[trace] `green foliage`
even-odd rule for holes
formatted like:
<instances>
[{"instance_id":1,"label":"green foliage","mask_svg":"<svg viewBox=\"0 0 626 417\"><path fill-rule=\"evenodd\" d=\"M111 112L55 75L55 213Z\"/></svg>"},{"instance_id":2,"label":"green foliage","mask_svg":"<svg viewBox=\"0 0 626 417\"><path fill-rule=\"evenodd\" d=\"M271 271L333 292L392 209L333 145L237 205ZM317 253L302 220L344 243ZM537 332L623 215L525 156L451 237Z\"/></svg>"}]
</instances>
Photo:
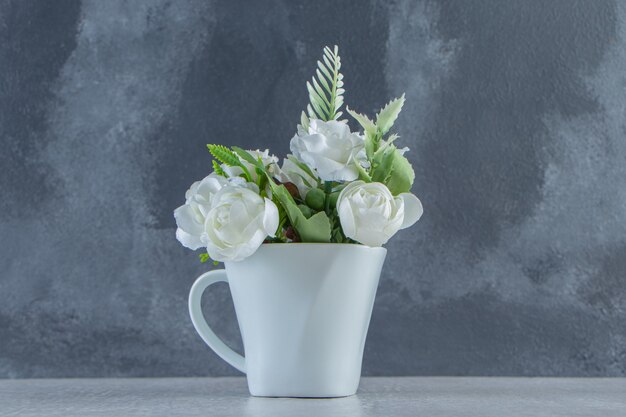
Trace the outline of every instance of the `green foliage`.
<instances>
[{"instance_id":1,"label":"green foliage","mask_svg":"<svg viewBox=\"0 0 626 417\"><path fill-rule=\"evenodd\" d=\"M241 148L210 144L208 148L214 159L212 163L215 174L226 176L224 167L240 167L247 181L253 182L252 174L257 174L254 179L262 197L271 197L278 207L279 223L277 236L268 239L273 242L287 242L293 239L305 242L319 242L356 243L344 235L336 208L338 197L345 183L337 182L322 182L310 167L289 154L288 159L301 169L300 175L309 191L303 200L297 192L295 185L276 183L261 158ZM404 105L405 99L404 94L385 105L376 115L374 119L346 107L346 110L364 130L366 155L370 165L366 168L357 163L359 179L368 182L383 182L394 195L409 191L413 183L415 175L410 163L393 143L399 137L394 134L388 135ZM312 79L306 84L309 97L307 109L301 113L300 125L305 130L309 129L310 119L319 119L323 121L338 120L342 115L344 85L338 46L333 48L325 47ZM209 254L200 254L201 263L209 261Z\"/></svg>"},{"instance_id":2,"label":"green foliage","mask_svg":"<svg viewBox=\"0 0 626 417\"><path fill-rule=\"evenodd\" d=\"M215 160L212 160L213 169L216 174L222 176L226 176L226 175L219 163Z\"/></svg>"},{"instance_id":3,"label":"green foliage","mask_svg":"<svg viewBox=\"0 0 626 417\"><path fill-rule=\"evenodd\" d=\"M265 171L266 169L260 156L255 159L253 155L241 148L233 146L232 149L240 158L254 166L254 169L257 175L257 184L264 194L265 183L266 181Z\"/></svg>"},{"instance_id":4,"label":"green foliage","mask_svg":"<svg viewBox=\"0 0 626 417\"><path fill-rule=\"evenodd\" d=\"M263 169L264 167L262 163L259 159L255 159L253 155L239 147L233 146L232 149L240 158L256 167Z\"/></svg>"},{"instance_id":5,"label":"green foliage","mask_svg":"<svg viewBox=\"0 0 626 417\"><path fill-rule=\"evenodd\" d=\"M329 204L330 208L335 209L337 204L338 199L340 192L333 192L329 195L328 200L329 198Z\"/></svg>"},{"instance_id":6,"label":"green foliage","mask_svg":"<svg viewBox=\"0 0 626 417\"><path fill-rule=\"evenodd\" d=\"M339 217L337 216L333 216L332 221L332 229L331 236L332 242L337 243L356 243L355 241L345 236L342 229Z\"/></svg>"},{"instance_id":7,"label":"green foliage","mask_svg":"<svg viewBox=\"0 0 626 417\"><path fill-rule=\"evenodd\" d=\"M409 161L400 152L394 145L385 142L385 146L379 148L371 162L372 164L371 177L372 181L384 183L389 189L393 195L397 195L401 193L410 191L415 178L415 174Z\"/></svg>"},{"instance_id":8,"label":"green foliage","mask_svg":"<svg viewBox=\"0 0 626 417\"><path fill-rule=\"evenodd\" d=\"M383 144L383 137L391 129L401 110L405 101L404 93L402 96L389 102L376 116L376 123L366 116L358 113L350 109L347 109L348 113L363 127L365 134L365 148L368 159L371 161L375 154ZM386 143L391 144L397 137L397 135L391 135Z\"/></svg>"},{"instance_id":9,"label":"green foliage","mask_svg":"<svg viewBox=\"0 0 626 417\"><path fill-rule=\"evenodd\" d=\"M387 186L394 196L395 195L410 191L415 178L415 174L410 162L402 155L396 150L396 155L393 160L390 174L385 182Z\"/></svg>"},{"instance_id":10,"label":"green foliage","mask_svg":"<svg viewBox=\"0 0 626 417\"><path fill-rule=\"evenodd\" d=\"M413 183L415 175L410 163L392 143L399 137L394 133L385 140L382 139L389 131L397 119L405 101L404 95L391 101L377 113L375 122L363 115L349 109L346 111L363 127L365 134L365 149L370 165L369 172L361 167L359 171L359 179L369 182L383 182L394 195L409 191Z\"/></svg>"},{"instance_id":11,"label":"green foliage","mask_svg":"<svg viewBox=\"0 0 626 417\"><path fill-rule=\"evenodd\" d=\"M309 127L309 119L304 111L302 111L301 114L301 121L300 123L302 127L305 131L308 131Z\"/></svg>"},{"instance_id":12,"label":"green foliage","mask_svg":"<svg viewBox=\"0 0 626 417\"><path fill-rule=\"evenodd\" d=\"M378 149L380 145L380 142L382 138L378 133L374 134L366 133L365 138L365 147L366 155L370 161L374 154Z\"/></svg>"},{"instance_id":13,"label":"green foliage","mask_svg":"<svg viewBox=\"0 0 626 417\"><path fill-rule=\"evenodd\" d=\"M360 164L356 164L357 170L359 174L359 175L358 179L367 182L371 182L372 180L371 176L370 175L366 169ZM368 157L369 160L372 157Z\"/></svg>"},{"instance_id":14,"label":"green foliage","mask_svg":"<svg viewBox=\"0 0 626 417\"><path fill-rule=\"evenodd\" d=\"M365 148L368 159L371 159L374 153L377 149L379 144L382 137L375 123L370 119L366 115L360 114L348 108L347 107L347 112L363 127L365 134ZM361 175L359 179L364 179Z\"/></svg>"},{"instance_id":15,"label":"green foliage","mask_svg":"<svg viewBox=\"0 0 626 417\"><path fill-rule=\"evenodd\" d=\"M325 193L318 188L311 188L307 193L305 197L305 201L308 206L315 210L323 210L325 201Z\"/></svg>"},{"instance_id":16,"label":"green foliage","mask_svg":"<svg viewBox=\"0 0 626 417\"><path fill-rule=\"evenodd\" d=\"M229 166L240 166L241 162L235 153L226 147L222 145L210 144L206 144L209 151L214 158L220 162Z\"/></svg>"},{"instance_id":17,"label":"green foliage","mask_svg":"<svg viewBox=\"0 0 626 417\"><path fill-rule=\"evenodd\" d=\"M312 77L311 82L307 82L307 89L309 93L309 105L307 106L308 116L303 112L301 119L301 124L303 128L308 129L308 118L320 119L326 121L338 119L343 113L339 110L343 104L343 75L340 73L341 63L337 45L332 51L328 46L324 48L322 59L317 62L316 77Z\"/></svg>"},{"instance_id":18,"label":"green foliage","mask_svg":"<svg viewBox=\"0 0 626 417\"><path fill-rule=\"evenodd\" d=\"M392 145L379 148L371 160L371 177L372 181L385 183L391 171L394 160L397 154L395 146Z\"/></svg>"},{"instance_id":19,"label":"green foliage","mask_svg":"<svg viewBox=\"0 0 626 417\"><path fill-rule=\"evenodd\" d=\"M292 222L302 242L311 242L326 243L330 242L331 236L331 232L329 219L325 212L321 211L313 215L308 219L302 215L302 217L298 217L295 222Z\"/></svg>"},{"instance_id":20,"label":"green foliage","mask_svg":"<svg viewBox=\"0 0 626 417\"><path fill-rule=\"evenodd\" d=\"M278 210L279 216L279 223L275 239L279 240L280 241L285 238L284 237L284 232L283 230L286 226L288 219L287 215L284 208L283 208L282 204L276 204ZM274 202L276 203L275 199L273 198Z\"/></svg>"},{"instance_id":21,"label":"green foliage","mask_svg":"<svg viewBox=\"0 0 626 417\"><path fill-rule=\"evenodd\" d=\"M296 203L284 185L278 185L271 182L270 183L274 197L284 209L291 225L296 231L302 242L316 242L325 243L330 242L331 236L331 230L330 221L326 213L322 211L314 214L309 218L306 217Z\"/></svg>"},{"instance_id":22,"label":"green foliage","mask_svg":"<svg viewBox=\"0 0 626 417\"><path fill-rule=\"evenodd\" d=\"M311 177L314 178L318 178L307 165L303 163L296 158L292 155L288 155L287 158ZM311 184L305 179L301 176L301 177L307 186L312 187L315 185Z\"/></svg>"},{"instance_id":23,"label":"green foliage","mask_svg":"<svg viewBox=\"0 0 626 417\"><path fill-rule=\"evenodd\" d=\"M384 135L390 130L398 116L402 108L405 101L405 96L404 94L399 98L397 98L389 102L376 116L376 125L380 133Z\"/></svg>"},{"instance_id":24,"label":"green foliage","mask_svg":"<svg viewBox=\"0 0 626 417\"><path fill-rule=\"evenodd\" d=\"M377 127L375 123L371 120L366 115L358 113L346 107L347 112L362 126L366 134L376 135L377 131Z\"/></svg>"},{"instance_id":25,"label":"green foliage","mask_svg":"<svg viewBox=\"0 0 626 417\"><path fill-rule=\"evenodd\" d=\"M199 254L200 261L201 263L205 263L211 260L211 259L208 253L201 253L203 254ZM215 265L217 265L220 263L217 261L213 261L214 266Z\"/></svg>"},{"instance_id":26,"label":"green foliage","mask_svg":"<svg viewBox=\"0 0 626 417\"><path fill-rule=\"evenodd\" d=\"M334 227L331 234L331 238L334 243L344 243L346 239L345 235L344 235L340 225Z\"/></svg>"},{"instance_id":27,"label":"green foliage","mask_svg":"<svg viewBox=\"0 0 626 417\"><path fill-rule=\"evenodd\" d=\"M312 209L308 206L304 204L298 204L298 207L303 214L307 219L309 218L314 214Z\"/></svg>"},{"instance_id":28,"label":"green foliage","mask_svg":"<svg viewBox=\"0 0 626 417\"><path fill-rule=\"evenodd\" d=\"M252 177L248 169L242 162L235 152L226 147L222 145L210 144L206 144L209 151L214 158L220 162L229 166L234 167L236 166L241 168L247 181L252 182Z\"/></svg>"}]
</instances>

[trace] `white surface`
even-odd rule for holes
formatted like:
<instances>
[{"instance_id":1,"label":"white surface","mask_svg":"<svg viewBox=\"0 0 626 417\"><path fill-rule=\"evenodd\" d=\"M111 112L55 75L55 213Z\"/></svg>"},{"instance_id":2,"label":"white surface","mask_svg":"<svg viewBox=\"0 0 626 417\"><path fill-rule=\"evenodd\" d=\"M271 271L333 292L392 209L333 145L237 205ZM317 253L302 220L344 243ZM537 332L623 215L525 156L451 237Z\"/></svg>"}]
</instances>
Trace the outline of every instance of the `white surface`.
<instances>
[{"instance_id":1,"label":"white surface","mask_svg":"<svg viewBox=\"0 0 626 417\"><path fill-rule=\"evenodd\" d=\"M626 416L626 379L490 378L364 378L357 396L332 399L307 399L261 398L248 396L245 378L170 378L166 379L77 379L51 380L0 380L0 416L88 417L93 416L161 416L174 417L181 416L226 417L230 416L297 417L317 416L324 417L382 416L399 417L478 416L482 417L545 416L588 416L601 417Z\"/></svg>"},{"instance_id":2,"label":"white surface","mask_svg":"<svg viewBox=\"0 0 626 417\"><path fill-rule=\"evenodd\" d=\"M386 255L386 249L346 244L298 244L262 245L255 254L239 262L225 262L226 271L212 271L199 277L192 287L189 300L190 315L196 329L206 343L229 363L247 374L250 393L260 396L337 397L355 394L358 386L361 368L363 350L381 269ZM210 329L203 318L200 303L202 293L210 284L226 280L230 287L246 354L245 359L222 343Z\"/></svg>"}]
</instances>

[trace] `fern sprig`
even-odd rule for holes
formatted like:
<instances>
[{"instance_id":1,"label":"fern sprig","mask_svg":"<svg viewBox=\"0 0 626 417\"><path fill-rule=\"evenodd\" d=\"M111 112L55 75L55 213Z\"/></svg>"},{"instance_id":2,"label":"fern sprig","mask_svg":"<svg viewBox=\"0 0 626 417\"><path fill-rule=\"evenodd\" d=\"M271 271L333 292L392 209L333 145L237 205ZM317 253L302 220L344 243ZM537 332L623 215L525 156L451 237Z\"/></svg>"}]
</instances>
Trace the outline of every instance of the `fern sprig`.
<instances>
[{"instance_id":1,"label":"fern sprig","mask_svg":"<svg viewBox=\"0 0 626 417\"><path fill-rule=\"evenodd\" d=\"M310 102L307 106L308 118L304 111L301 118L302 126L307 130L309 118L315 118L325 121L336 120L343 114L339 110L343 104L343 94L345 91L343 88L343 76L340 72L341 64L341 60L338 51L338 47L334 46L332 50L328 47L324 47L324 52L321 60L317 61L316 76L312 77L312 80L306 84L309 95Z\"/></svg>"},{"instance_id":2,"label":"fern sprig","mask_svg":"<svg viewBox=\"0 0 626 417\"><path fill-rule=\"evenodd\" d=\"M211 154L216 160L229 166L240 166L241 162L238 156L232 151L225 146L221 145L209 144L207 146Z\"/></svg>"},{"instance_id":3,"label":"fern sprig","mask_svg":"<svg viewBox=\"0 0 626 417\"><path fill-rule=\"evenodd\" d=\"M248 182L252 182L252 177L248 169L242 162L235 152L226 147L222 145L211 144L207 144L209 151L214 158L218 161L228 166L232 167L236 166L241 168Z\"/></svg>"},{"instance_id":4,"label":"fern sprig","mask_svg":"<svg viewBox=\"0 0 626 417\"><path fill-rule=\"evenodd\" d=\"M226 175L224 171L218 162L214 159L212 162L214 172L218 175L223 176L225 177Z\"/></svg>"}]
</instances>

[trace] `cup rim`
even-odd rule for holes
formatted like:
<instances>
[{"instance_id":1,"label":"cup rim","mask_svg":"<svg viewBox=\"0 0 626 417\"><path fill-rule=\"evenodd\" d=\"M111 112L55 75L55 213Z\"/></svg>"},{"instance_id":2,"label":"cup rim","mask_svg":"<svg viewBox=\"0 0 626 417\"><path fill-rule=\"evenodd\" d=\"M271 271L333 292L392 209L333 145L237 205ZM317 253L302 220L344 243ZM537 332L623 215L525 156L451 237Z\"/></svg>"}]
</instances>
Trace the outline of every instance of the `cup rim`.
<instances>
[{"instance_id":1,"label":"cup rim","mask_svg":"<svg viewBox=\"0 0 626 417\"><path fill-rule=\"evenodd\" d=\"M287 243L265 243L260 246L259 251L263 248L278 247L278 248L291 247L337 247L337 249L341 247L349 248L353 248L359 250L377 251L381 251L387 252L387 249L383 247L372 247L360 244L350 243L339 243L331 242L327 243L315 242L291 242Z\"/></svg>"}]
</instances>

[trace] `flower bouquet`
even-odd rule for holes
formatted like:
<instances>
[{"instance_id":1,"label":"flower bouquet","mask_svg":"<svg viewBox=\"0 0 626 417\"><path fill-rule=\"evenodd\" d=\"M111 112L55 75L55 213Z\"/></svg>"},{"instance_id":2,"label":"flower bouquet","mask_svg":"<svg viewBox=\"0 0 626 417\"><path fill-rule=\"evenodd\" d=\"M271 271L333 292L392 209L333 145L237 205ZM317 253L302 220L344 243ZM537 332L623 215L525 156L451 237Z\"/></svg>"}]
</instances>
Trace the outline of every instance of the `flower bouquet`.
<instances>
[{"instance_id":1,"label":"flower bouquet","mask_svg":"<svg viewBox=\"0 0 626 417\"><path fill-rule=\"evenodd\" d=\"M399 230L413 225L423 213L421 202L410 190L414 180L414 170L404 155L408 148L399 148L395 145L398 135L389 133L404 104L404 95L389 102L373 120L348 108L345 109L363 129L363 133L351 132L346 119L341 121L344 89L340 57L336 46L332 49L326 47L321 61L317 63L316 75L307 84L310 102L290 143L291 153L279 164L279 159L268 151L250 150L213 144L207 145L213 159L213 172L200 181L194 183L186 193L186 203L173 212L177 223L176 238L186 247L192 249L206 248L207 253L200 255L202 260L227 261L240 261L254 254L263 243L357 243L372 247L382 246Z\"/></svg>"},{"instance_id":2,"label":"flower bouquet","mask_svg":"<svg viewBox=\"0 0 626 417\"><path fill-rule=\"evenodd\" d=\"M207 145L213 158L213 172L190 187L186 194L186 203L173 212L178 226L175 237L185 246L193 250L207 248L200 256L202 261L224 262L225 270L209 271L198 278L190 291L189 309L193 324L204 341L221 357L237 369L247 374L249 389L254 396L333 397L355 394L359 382L363 348L379 278L386 252L382 246L399 230L413 225L422 215L421 201L410 192L415 174L405 155L408 149L396 147L397 135L389 133L404 104L404 95L389 102L371 119L346 107L346 111L362 128L363 132L352 132L342 113L344 86L338 47L325 48L312 79L307 85L310 101L290 142L291 153L282 162L268 151L251 150L214 144ZM244 345L245 357L226 346L207 325L201 310L201 295L208 286L219 281L229 282Z\"/></svg>"}]
</instances>

